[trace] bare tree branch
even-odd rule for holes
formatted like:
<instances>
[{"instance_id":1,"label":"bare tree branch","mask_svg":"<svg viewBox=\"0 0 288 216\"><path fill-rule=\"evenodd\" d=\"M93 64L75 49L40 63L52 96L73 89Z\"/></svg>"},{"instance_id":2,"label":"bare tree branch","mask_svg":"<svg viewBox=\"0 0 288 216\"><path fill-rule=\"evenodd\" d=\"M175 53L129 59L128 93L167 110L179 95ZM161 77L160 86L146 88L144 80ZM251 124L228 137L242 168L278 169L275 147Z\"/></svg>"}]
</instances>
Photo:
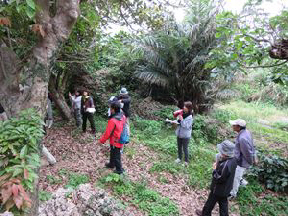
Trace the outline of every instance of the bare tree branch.
<instances>
[{"instance_id":1,"label":"bare tree branch","mask_svg":"<svg viewBox=\"0 0 288 216\"><path fill-rule=\"evenodd\" d=\"M237 63L239 64L243 67L247 69L251 69L262 68L269 68L283 65L287 63L288 63L288 60L285 61L278 64L269 65L255 66L246 66L243 64L239 62Z\"/></svg>"},{"instance_id":2,"label":"bare tree branch","mask_svg":"<svg viewBox=\"0 0 288 216\"><path fill-rule=\"evenodd\" d=\"M255 42L259 43L263 42L267 42L268 43L272 46L272 42L266 39L258 39L253 36L248 34L244 34L244 36L249 37L255 41Z\"/></svg>"}]
</instances>

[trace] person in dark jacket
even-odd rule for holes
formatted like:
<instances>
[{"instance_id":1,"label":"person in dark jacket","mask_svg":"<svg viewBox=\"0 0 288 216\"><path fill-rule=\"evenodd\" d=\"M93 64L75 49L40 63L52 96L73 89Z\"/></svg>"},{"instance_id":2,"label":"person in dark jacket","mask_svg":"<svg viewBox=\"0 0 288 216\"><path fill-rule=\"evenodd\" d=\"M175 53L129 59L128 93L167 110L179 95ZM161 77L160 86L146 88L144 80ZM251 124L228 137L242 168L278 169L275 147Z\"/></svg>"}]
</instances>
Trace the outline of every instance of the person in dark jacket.
<instances>
[{"instance_id":1,"label":"person in dark jacket","mask_svg":"<svg viewBox=\"0 0 288 216\"><path fill-rule=\"evenodd\" d=\"M81 111L83 120L82 125L82 129L84 133L86 132L86 128L87 120L88 119L91 125L93 135L94 134L96 133L96 129L93 117L94 112L89 111L94 108L95 111L95 107L94 104L93 99L89 94L87 90L84 90L83 93L83 95L81 99Z\"/></svg>"},{"instance_id":2,"label":"person in dark jacket","mask_svg":"<svg viewBox=\"0 0 288 216\"><path fill-rule=\"evenodd\" d=\"M228 197L233 186L233 182L237 165L237 161L234 157L234 151L235 145L231 142L225 139L225 141L217 145L219 151L221 156L218 162L214 164L214 170L212 176L212 182L210 188L210 193L208 199L205 204L202 210L196 210L196 214L199 216L211 216L211 213L217 201L219 205L220 216L228 216Z\"/></svg>"},{"instance_id":3,"label":"person in dark jacket","mask_svg":"<svg viewBox=\"0 0 288 216\"><path fill-rule=\"evenodd\" d=\"M120 141L121 133L122 133L124 124L125 124L126 118L121 112L121 106L119 101L115 101L110 104L110 108L111 114L108 121L108 124L104 133L101 137L99 141L99 143L100 143L104 144L109 138L110 140L110 162L105 164L105 167L113 169L116 167L116 169L114 172L118 174L122 174L124 171L123 167L122 169L121 156L121 149L124 145L119 142Z\"/></svg>"},{"instance_id":4,"label":"person in dark jacket","mask_svg":"<svg viewBox=\"0 0 288 216\"><path fill-rule=\"evenodd\" d=\"M130 108L131 98L128 94L128 92L126 88L121 88L120 93L121 94L117 97L120 102L124 104L123 108L122 109L126 118L128 119L130 116Z\"/></svg>"}]
</instances>

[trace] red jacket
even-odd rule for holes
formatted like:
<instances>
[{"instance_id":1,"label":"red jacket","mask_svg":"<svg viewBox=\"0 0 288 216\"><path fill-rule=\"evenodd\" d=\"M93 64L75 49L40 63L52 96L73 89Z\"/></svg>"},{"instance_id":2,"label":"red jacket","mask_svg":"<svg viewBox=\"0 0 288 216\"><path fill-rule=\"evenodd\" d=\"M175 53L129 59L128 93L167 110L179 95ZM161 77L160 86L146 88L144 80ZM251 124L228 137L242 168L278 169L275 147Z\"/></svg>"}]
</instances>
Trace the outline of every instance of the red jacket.
<instances>
[{"instance_id":1,"label":"red jacket","mask_svg":"<svg viewBox=\"0 0 288 216\"><path fill-rule=\"evenodd\" d=\"M114 146L118 148L122 148L123 146L124 145L119 143L119 142L123 128L124 124L125 124L126 118L122 113L118 113L108 120L108 125L107 125L105 133L102 135L99 141L103 144L110 138L110 145Z\"/></svg>"}]
</instances>

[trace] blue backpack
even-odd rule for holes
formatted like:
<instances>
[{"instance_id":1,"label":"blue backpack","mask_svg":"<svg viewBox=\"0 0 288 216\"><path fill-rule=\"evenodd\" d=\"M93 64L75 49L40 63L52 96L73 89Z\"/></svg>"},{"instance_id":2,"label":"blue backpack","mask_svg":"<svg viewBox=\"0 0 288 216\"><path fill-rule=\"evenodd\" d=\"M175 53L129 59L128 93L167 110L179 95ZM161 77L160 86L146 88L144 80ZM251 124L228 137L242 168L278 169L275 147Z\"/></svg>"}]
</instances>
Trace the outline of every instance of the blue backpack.
<instances>
[{"instance_id":1,"label":"blue backpack","mask_svg":"<svg viewBox=\"0 0 288 216\"><path fill-rule=\"evenodd\" d=\"M129 142L128 126L126 123L125 123L123 127L123 128L120 138L119 143L122 144L128 144Z\"/></svg>"}]
</instances>

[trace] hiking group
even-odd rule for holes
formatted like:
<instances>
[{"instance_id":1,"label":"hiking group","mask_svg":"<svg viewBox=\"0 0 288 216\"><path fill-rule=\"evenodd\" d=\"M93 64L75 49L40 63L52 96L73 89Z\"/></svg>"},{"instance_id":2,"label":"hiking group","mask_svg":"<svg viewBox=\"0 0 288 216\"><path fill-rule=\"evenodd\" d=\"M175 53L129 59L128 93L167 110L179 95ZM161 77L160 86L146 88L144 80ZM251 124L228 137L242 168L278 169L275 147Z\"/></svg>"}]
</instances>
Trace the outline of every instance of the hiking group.
<instances>
[{"instance_id":1,"label":"hiking group","mask_svg":"<svg viewBox=\"0 0 288 216\"><path fill-rule=\"evenodd\" d=\"M202 210L198 209L194 212L199 216L210 216L215 205L218 201L219 206L220 216L228 216L228 199L230 200L236 197L238 192L239 186L246 186L248 183L243 177L247 168L257 162L256 154L251 133L246 128L246 122L240 118L236 120L230 120L229 122L233 129L237 134L235 141L235 144L228 140L226 140L216 146L219 152L216 156L216 161L213 165L212 181L210 187L210 193L206 202ZM193 116L192 103L188 101L184 103L184 108L173 113L173 117L178 119L172 121L167 119L166 121L177 126L176 132L178 152L178 158L174 161L177 163L182 163L182 155L184 151L184 166L188 165L189 159L188 144L192 134Z\"/></svg>"},{"instance_id":2,"label":"hiking group","mask_svg":"<svg viewBox=\"0 0 288 216\"><path fill-rule=\"evenodd\" d=\"M218 153L215 158L215 162L213 166L212 180L210 188L210 193L206 202L202 210L198 209L194 212L200 216L210 216L215 205L218 201L220 216L228 216L228 200L235 198L240 186L245 186L249 183L243 177L247 168L256 163L256 154L251 133L246 128L246 122L241 119L229 121L233 129L237 133L235 144L228 140L226 140L217 145ZM110 161L104 165L107 168L115 169L114 172L121 175L124 171L121 160L121 156L124 144L129 143L129 138L130 132L129 128L130 106L131 99L126 88L121 88L119 95L111 97L108 102L108 123L105 131L97 143L103 144L109 139L110 145ZM184 166L188 166L189 162L189 143L192 134L193 116L192 102L186 101L181 109L173 113L173 117L177 120L165 120L176 126L176 134L177 140L178 156L174 163L181 163L184 152ZM73 113L75 118L77 127L82 126L83 133L86 133L87 120L90 122L92 135L95 135L96 131L93 115L96 110L93 99L87 90L84 90L81 96L80 91L76 90L74 94L69 93L69 97L71 101ZM51 127L53 120L51 104L52 98L49 96L47 106L47 128ZM7 120L3 107L0 106L0 120ZM55 160L52 164L56 163L56 159L52 159Z\"/></svg>"}]
</instances>

